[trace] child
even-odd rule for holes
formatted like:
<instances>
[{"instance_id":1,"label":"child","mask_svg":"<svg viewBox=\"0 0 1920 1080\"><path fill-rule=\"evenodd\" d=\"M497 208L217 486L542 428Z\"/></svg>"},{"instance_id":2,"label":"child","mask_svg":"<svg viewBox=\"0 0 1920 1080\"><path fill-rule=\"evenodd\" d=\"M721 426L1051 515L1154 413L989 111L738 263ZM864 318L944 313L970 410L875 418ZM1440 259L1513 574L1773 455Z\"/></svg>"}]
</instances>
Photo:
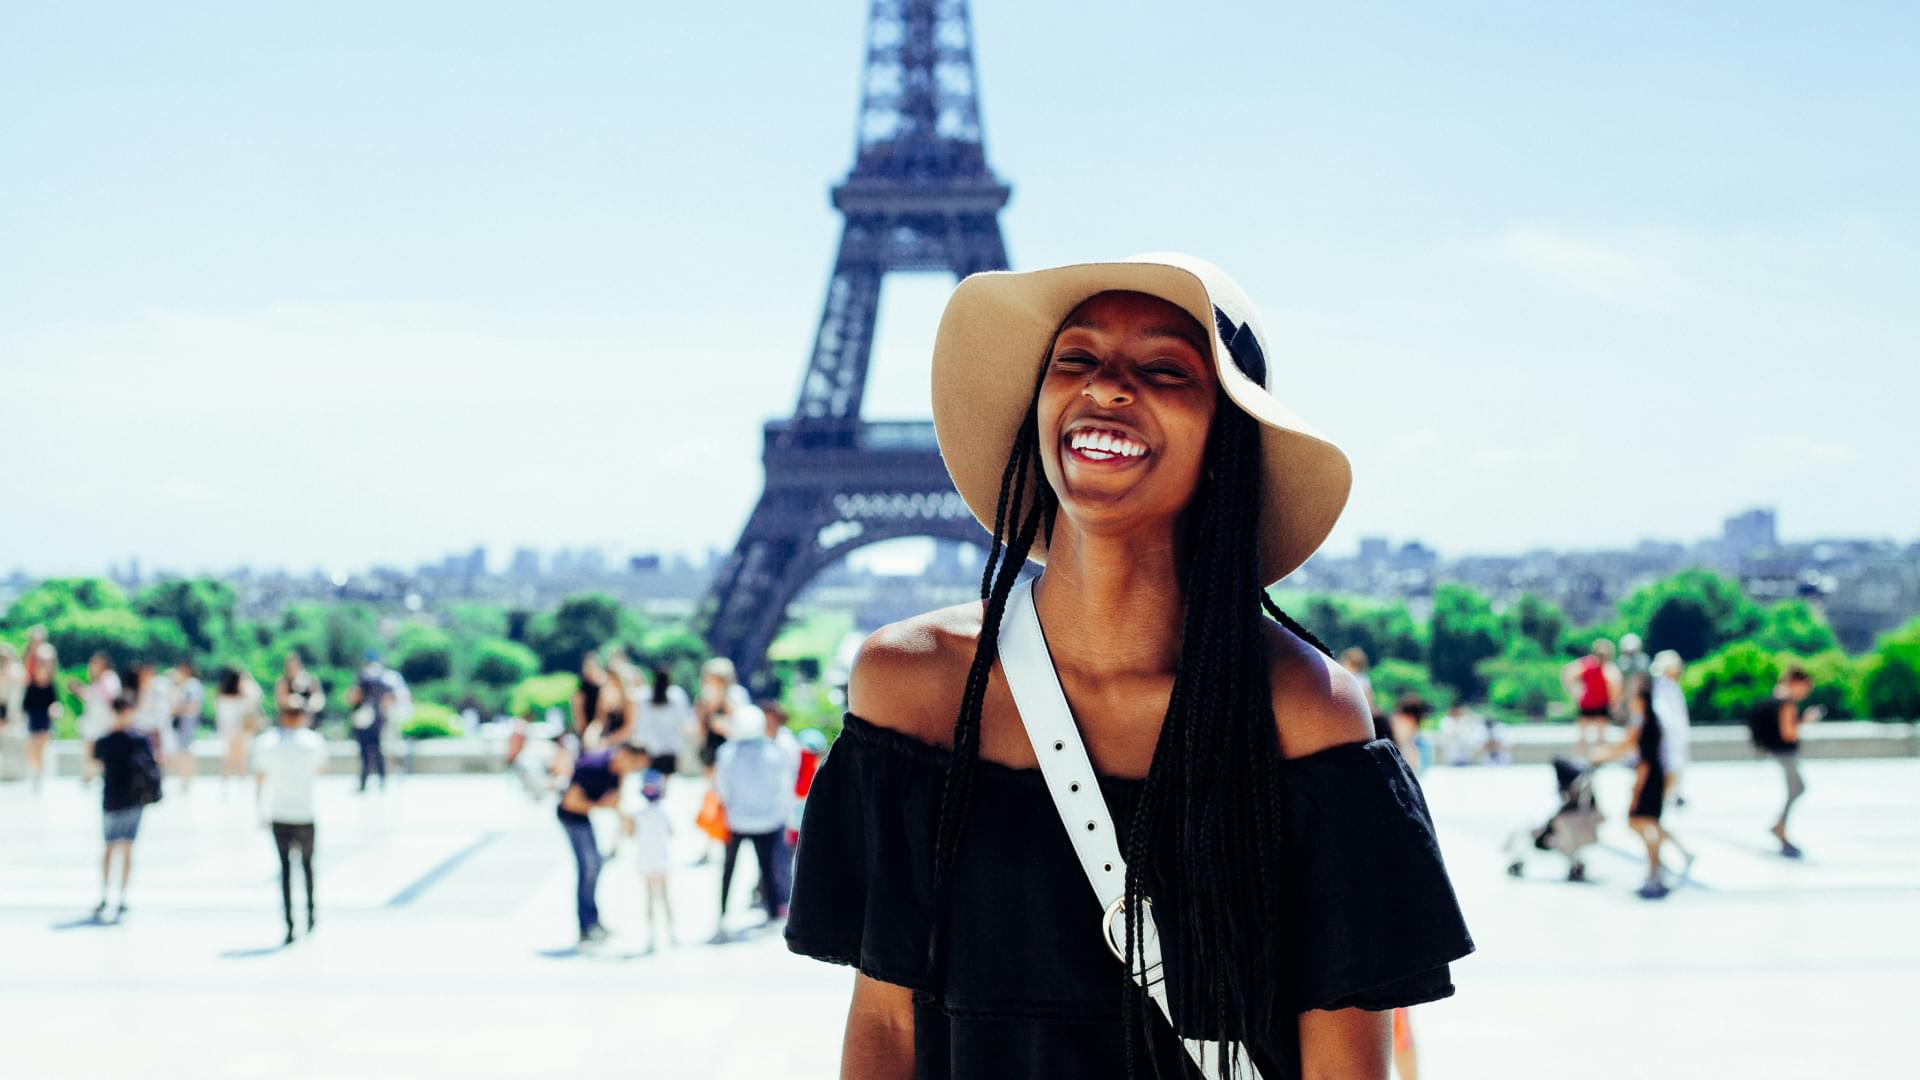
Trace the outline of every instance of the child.
<instances>
[{"instance_id":1,"label":"child","mask_svg":"<svg viewBox=\"0 0 1920 1080\"><path fill-rule=\"evenodd\" d=\"M557 815L567 835L576 862L577 874L576 905L582 948L594 948L609 937L609 931L600 924L596 899L597 879L603 861L589 817L594 808L618 808L622 778L632 772L643 770L649 765L645 753L624 743L615 747L582 753L574 764L572 776L563 791Z\"/></svg>"},{"instance_id":2,"label":"child","mask_svg":"<svg viewBox=\"0 0 1920 1080\"><path fill-rule=\"evenodd\" d=\"M116 851L120 857L120 897L114 920L126 915L132 848L137 837L144 807L159 799L159 768L148 738L133 730L138 702L131 693L119 693L111 700L109 728L90 743L90 755L102 774L104 851L102 863L101 898L93 913L96 920L103 919L108 907L108 890L111 864Z\"/></svg>"},{"instance_id":3,"label":"child","mask_svg":"<svg viewBox=\"0 0 1920 1080\"><path fill-rule=\"evenodd\" d=\"M664 806L665 775L649 767L641 782L642 804L633 818L635 861L646 885L647 901L648 952L654 949L656 910L663 918L666 931L665 940L668 945L676 943L668 886L669 853L670 839L674 831Z\"/></svg>"},{"instance_id":4,"label":"child","mask_svg":"<svg viewBox=\"0 0 1920 1080\"><path fill-rule=\"evenodd\" d=\"M262 736L252 748L257 779L256 795L264 819L271 829L279 859L283 914L286 927L285 944L292 944L295 936L291 879L292 850L298 847L306 891L306 925L309 936L314 932L315 918L313 856L315 835L314 794L316 779L326 767L328 754L323 738L307 727L312 711L307 693L290 692L281 696L279 728Z\"/></svg>"}]
</instances>

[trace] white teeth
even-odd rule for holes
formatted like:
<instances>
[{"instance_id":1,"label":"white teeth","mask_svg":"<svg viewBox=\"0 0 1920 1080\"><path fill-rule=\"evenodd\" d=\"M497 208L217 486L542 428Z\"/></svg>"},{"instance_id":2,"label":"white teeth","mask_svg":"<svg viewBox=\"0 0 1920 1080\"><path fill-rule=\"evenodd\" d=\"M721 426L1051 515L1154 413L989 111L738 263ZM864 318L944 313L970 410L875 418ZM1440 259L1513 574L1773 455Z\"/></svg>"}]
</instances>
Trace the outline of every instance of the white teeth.
<instances>
[{"instance_id":1,"label":"white teeth","mask_svg":"<svg viewBox=\"0 0 1920 1080\"><path fill-rule=\"evenodd\" d=\"M1101 431L1088 429L1074 433L1070 440L1071 448L1103 460L1114 457L1140 457L1145 455L1146 447L1123 436Z\"/></svg>"}]
</instances>

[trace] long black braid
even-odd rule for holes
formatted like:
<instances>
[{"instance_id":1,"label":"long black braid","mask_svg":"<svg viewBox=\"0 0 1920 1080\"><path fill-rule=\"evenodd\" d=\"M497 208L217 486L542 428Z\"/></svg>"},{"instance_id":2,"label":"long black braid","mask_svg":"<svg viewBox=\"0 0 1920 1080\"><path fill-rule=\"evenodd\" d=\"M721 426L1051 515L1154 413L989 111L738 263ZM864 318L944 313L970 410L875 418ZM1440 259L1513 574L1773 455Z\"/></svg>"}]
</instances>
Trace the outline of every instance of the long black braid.
<instances>
[{"instance_id":1,"label":"long black braid","mask_svg":"<svg viewBox=\"0 0 1920 1080\"><path fill-rule=\"evenodd\" d=\"M1262 629L1263 610L1324 653L1327 647L1280 611L1262 587L1257 567L1262 461L1258 424L1221 394L1207 440L1205 478L1185 519L1183 644L1172 693L1149 770L1132 813L1127 843L1125 968L1137 971L1144 948L1142 912L1146 880L1164 882L1153 913L1158 926L1178 925L1180 979L1168 981L1174 1013L1208 1040L1230 1077L1238 1045L1264 1028L1277 1009L1272 966L1280 951L1275 935L1284 917L1279 861L1282 775ZM982 579L983 623L956 723L935 851L936 924L930 949L936 981L942 977L951 874L963 833L978 755L981 714L1006 599L1042 526L1050 537L1058 500L1038 470L1037 406L1030 406L1010 451L996 506L993 538ZM1123 974L1127 1076L1136 1075L1135 1043L1147 1035L1145 995Z\"/></svg>"}]
</instances>

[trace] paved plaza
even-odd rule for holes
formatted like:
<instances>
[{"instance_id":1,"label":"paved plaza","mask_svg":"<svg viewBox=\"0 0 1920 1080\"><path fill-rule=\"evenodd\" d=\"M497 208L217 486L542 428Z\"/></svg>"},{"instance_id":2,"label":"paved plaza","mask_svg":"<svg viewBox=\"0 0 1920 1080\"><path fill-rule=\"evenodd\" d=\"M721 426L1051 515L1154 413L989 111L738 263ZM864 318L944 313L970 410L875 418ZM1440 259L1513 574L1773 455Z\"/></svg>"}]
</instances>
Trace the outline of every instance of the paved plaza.
<instances>
[{"instance_id":1,"label":"paved plaza","mask_svg":"<svg viewBox=\"0 0 1920 1080\"><path fill-rule=\"evenodd\" d=\"M776 1080L833 1076L850 973L789 955L746 909L752 870L742 869L731 923L745 939L712 947L717 869L693 866L701 845L689 826L699 786L687 781L673 794L680 830L673 887L682 945L643 955L641 890L630 865L615 857L603 876L601 908L619 935L602 956L575 954L569 853L549 802L536 802L502 776L399 778L388 792L355 796L347 779L323 780L319 842L321 924L317 936L282 949L273 845L252 816L251 791L206 780L150 809L138 852L130 913L118 926L91 923L99 860L97 792L64 777L37 794L18 782L0 788L0 1077L524 1077L575 1075ZM1781 786L1769 762L1697 765L1687 781L1692 802L1671 823L1701 853L1691 883L1658 904L1635 899L1640 859L1622 826L1610 822L1590 860L1595 882L1571 885L1546 855L1520 880L1505 874L1502 841L1552 808L1552 777L1544 766L1438 770L1424 781L1480 953L1456 966L1457 997L1415 1012L1425 1078L1912 1076L1906 1023L1920 986L1920 760L1811 762L1796 837L1809 854L1802 864L1778 858L1765 831ZM1600 787L1605 807L1623 807L1628 773L1614 768Z\"/></svg>"}]
</instances>

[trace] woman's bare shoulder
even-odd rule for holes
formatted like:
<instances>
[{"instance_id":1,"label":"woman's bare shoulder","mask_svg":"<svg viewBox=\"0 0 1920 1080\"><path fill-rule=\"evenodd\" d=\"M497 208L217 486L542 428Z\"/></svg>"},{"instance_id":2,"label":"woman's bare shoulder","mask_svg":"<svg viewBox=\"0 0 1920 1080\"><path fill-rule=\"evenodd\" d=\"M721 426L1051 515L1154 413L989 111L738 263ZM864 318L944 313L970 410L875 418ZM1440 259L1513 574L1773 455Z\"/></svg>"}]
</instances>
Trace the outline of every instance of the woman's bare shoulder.
<instances>
[{"instance_id":1,"label":"woman's bare shoulder","mask_svg":"<svg viewBox=\"0 0 1920 1080\"><path fill-rule=\"evenodd\" d=\"M1357 680L1338 662L1280 624L1263 620L1269 665L1269 679L1282 756L1300 758L1335 746L1372 739L1374 730L1364 691Z\"/></svg>"},{"instance_id":2,"label":"woman's bare shoulder","mask_svg":"<svg viewBox=\"0 0 1920 1080\"><path fill-rule=\"evenodd\" d=\"M927 743L944 746L951 744L952 730L982 625L981 604L975 602L929 612L882 627L869 636L858 651L848 680L848 710L877 726L897 731Z\"/></svg>"}]
</instances>

